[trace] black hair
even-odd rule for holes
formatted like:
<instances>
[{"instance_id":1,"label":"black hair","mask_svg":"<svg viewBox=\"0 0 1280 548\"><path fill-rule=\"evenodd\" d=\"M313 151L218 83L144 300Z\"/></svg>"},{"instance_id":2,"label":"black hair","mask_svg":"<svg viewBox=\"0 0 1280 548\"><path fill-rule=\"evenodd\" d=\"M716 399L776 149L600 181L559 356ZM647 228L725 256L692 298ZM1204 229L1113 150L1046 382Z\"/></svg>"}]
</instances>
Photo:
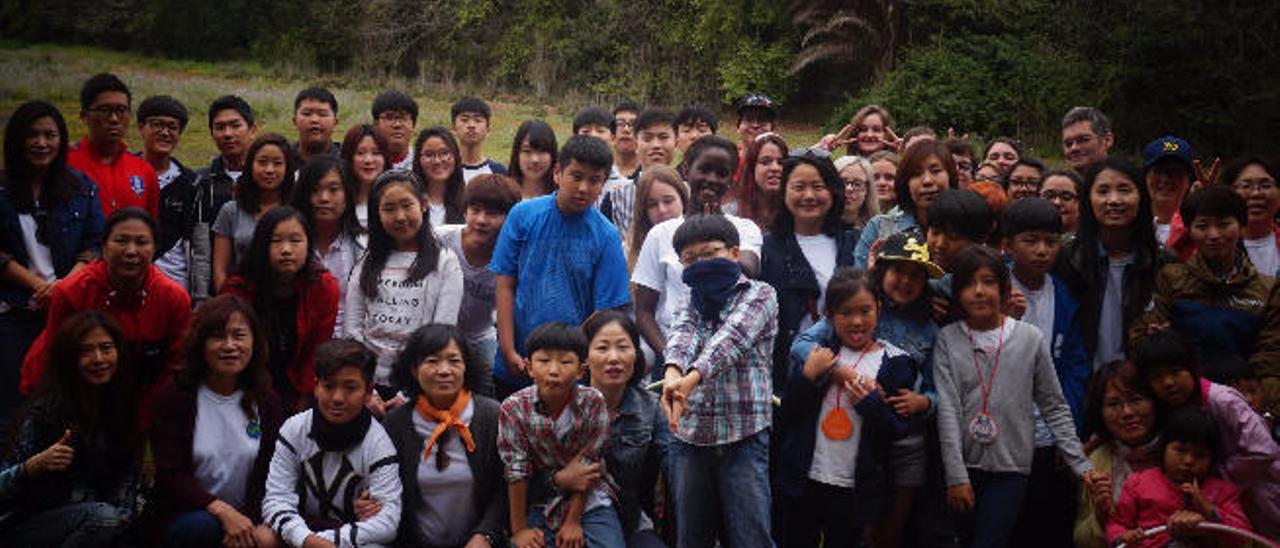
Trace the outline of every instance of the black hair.
<instances>
[{"instance_id":1,"label":"black hair","mask_svg":"<svg viewBox=\"0 0 1280 548\"><path fill-rule=\"evenodd\" d=\"M552 321L544 323L536 327L525 340L525 354L527 358L539 351L570 351L577 355L581 363L585 363L588 353L589 342L582 329L576 326L561 322Z\"/></svg>"},{"instance_id":2,"label":"black hair","mask_svg":"<svg viewBox=\"0 0 1280 548\"><path fill-rule=\"evenodd\" d=\"M426 357L440 352L451 342L456 344L461 354L465 368L462 381L465 388L473 391L482 384L484 374L488 372L484 367L462 331L454 325L438 324L427 324L419 327L409 335L392 366L391 379L392 386L408 394L411 406L421 392L421 388L417 380L417 370Z\"/></svg>"},{"instance_id":3,"label":"black hair","mask_svg":"<svg viewBox=\"0 0 1280 548\"><path fill-rule=\"evenodd\" d=\"M314 369L316 378L321 380L330 378L341 369L347 367L354 367L358 369L368 388L372 388L372 383L377 363L377 356L362 343L350 338L338 338L323 342L316 348Z\"/></svg>"},{"instance_id":4,"label":"black hair","mask_svg":"<svg viewBox=\"0 0 1280 548\"><path fill-rule=\"evenodd\" d=\"M682 125L690 125L700 121L706 123L714 134L718 129L718 119L715 114L708 109L700 105L690 105L678 112L674 118L673 123L677 128Z\"/></svg>"},{"instance_id":5,"label":"black hair","mask_svg":"<svg viewBox=\"0 0 1280 548\"><path fill-rule=\"evenodd\" d=\"M121 208L116 210L106 217L102 234L103 244L107 242L111 234L116 226L124 222L132 220L137 220L142 222L149 228L153 241L158 233L158 226L154 216L153 218L147 210L135 206Z\"/></svg>"},{"instance_id":6,"label":"black hair","mask_svg":"<svg viewBox=\"0 0 1280 548\"><path fill-rule=\"evenodd\" d=\"M617 114L621 112L625 112L640 113L643 109L640 105L634 102L624 100L617 104L612 111L612 114L616 117Z\"/></svg>"},{"instance_id":7,"label":"black hair","mask_svg":"<svg viewBox=\"0 0 1280 548\"><path fill-rule=\"evenodd\" d=\"M1008 173L1004 174L1003 180L1005 188L1008 189L1008 179L1017 168L1023 166L1029 167L1035 169L1042 178L1046 168L1045 164L1037 159L1032 157L1020 155L1019 159L1010 166Z\"/></svg>"},{"instance_id":8,"label":"black hair","mask_svg":"<svg viewBox=\"0 0 1280 548\"><path fill-rule=\"evenodd\" d=\"M500 212L506 215L521 199L520 188L510 176L496 174L478 174L467 185L464 197L465 204L469 207L474 206L490 211Z\"/></svg>"},{"instance_id":9,"label":"black hair","mask_svg":"<svg viewBox=\"0 0 1280 548\"><path fill-rule=\"evenodd\" d=\"M600 139L583 135L573 135L565 143L558 155L560 172L564 172L574 161L598 169L611 169L613 162L613 156L607 143Z\"/></svg>"},{"instance_id":10,"label":"black hair","mask_svg":"<svg viewBox=\"0 0 1280 548\"><path fill-rule=\"evenodd\" d=\"M992 232L996 220L984 198L975 192L969 190L949 189L943 191L936 196L927 211L929 229L958 234L976 242L985 242Z\"/></svg>"},{"instance_id":11,"label":"black hair","mask_svg":"<svg viewBox=\"0 0 1280 548\"><path fill-rule=\"evenodd\" d=\"M74 192L81 189L82 183L67 167L67 159L69 148L69 136L65 120L59 110L51 104L43 101L30 101L19 106L12 114L6 124L4 138L4 165L6 170L4 187L9 191L11 198L20 211L35 207L35 201L30 181L37 173L26 157L25 143L35 122L47 117L53 120L59 135L59 143L53 161L44 174L44 179L41 183L45 202L57 205L69 200Z\"/></svg>"},{"instance_id":12,"label":"black hair","mask_svg":"<svg viewBox=\"0 0 1280 548\"><path fill-rule=\"evenodd\" d=\"M972 160L976 159L976 152L974 147L969 141L960 139L946 139L944 143L952 155L966 156Z\"/></svg>"},{"instance_id":13,"label":"black hair","mask_svg":"<svg viewBox=\"0 0 1280 548\"><path fill-rule=\"evenodd\" d=\"M905 268L915 268L924 271L925 282L921 295L914 301L905 305L894 303L895 311L916 322L924 322L932 319L932 301L934 293L932 284L928 283L929 274L924 266L915 262L885 259L876 259L871 269L872 290L882 305L892 303L892 299L884 291L884 279L888 271L895 266ZM924 239L922 236L917 239L923 243Z\"/></svg>"},{"instance_id":14,"label":"black hair","mask_svg":"<svg viewBox=\"0 0 1280 548\"><path fill-rule=\"evenodd\" d=\"M1011 281L1009 271L1000 255L995 251L983 245L978 244L969 246L958 253L954 260L954 264L952 284L952 294L958 296L963 289L973 284L979 271L984 268L988 269L996 276L999 287L999 292L1002 305L1008 302L1011 292Z\"/></svg>"},{"instance_id":15,"label":"black hair","mask_svg":"<svg viewBox=\"0 0 1280 548\"><path fill-rule=\"evenodd\" d=\"M786 188L790 177L799 165L809 165L817 170L830 196L830 206L823 221L821 232L828 236L837 237L843 229L844 197L844 184L833 164L829 158L806 155L784 159L781 177L782 187L774 198L776 210L773 231L780 234L792 234L795 229L795 217L786 205Z\"/></svg>"},{"instance_id":16,"label":"black hair","mask_svg":"<svg viewBox=\"0 0 1280 548\"><path fill-rule=\"evenodd\" d=\"M735 226L721 214L696 214L686 217L673 235L673 247L677 254L687 247L697 243L717 241L722 242L729 248L735 248L739 246L739 235Z\"/></svg>"},{"instance_id":17,"label":"black hair","mask_svg":"<svg viewBox=\"0 0 1280 548\"><path fill-rule=\"evenodd\" d=\"M451 105L450 114L451 122L456 120L462 113L474 113L479 114L488 122L491 118L491 108L486 102L478 98L468 96L460 99Z\"/></svg>"},{"instance_id":18,"label":"black hair","mask_svg":"<svg viewBox=\"0 0 1280 548\"><path fill-rule=\"evenodd\" d=\"M242 118L246 124L251 127L254 126L254 115L251 106L243 99L235 95L224 95L214 100L209 107L208 112L209 125L212 129L215 117L224 110L235 110Z\"/></svg>"},{"instance_id":19,"label":"black hair","mask_svg":"<svg viewBox=\"0 0 1280 548\"><path fill-rule=\"evenodd\" d=\"M1180 213L1184 223L1188 228L1193 224L1196 217L1200 216L1220 218L1235 218L1242 227L1246 226L1248 222L1248 216L1246 200L1230 186L1218 185L1214 185L1205 187L1190 194L1181 204Z\"/></svg>"},{"instance_id":20,"label":"black hair","mask_svg":"<svg viewBox=\"0 0 1280 548\"><path fill-rule=\"evenodd\" d=\"M343 161L339 158L329 154L319 154L311 157L297 172L297 186L292 205L313 225L314 215L311 203L311 196L316 190L321 180L331 172L337 172L343 187L345 207L338 221L341 230L353 236L364 234L366 230L361 226L356 215L355 205L356 193L354 177L346 176Z\"/></svg>"},{"instance_id":21,"label":"black hair","mask_svg":"<svg viewBox=\"0 0 1280 548\"><path fill-rule=\"evenodd\" d=\"M647 368L644 352L641 351L641 344L639 331L634 322L629 315L616 309L601 309L591 314L584 322L581 328L588 344L588 354L590 344L596 335L605 327L615 322L625 331L635 351L635 360L632 365L633 372L627 383L630 386L638 386L643 380L646 374ZM587 379L589 383L590 377L588 368Z\"/></svg>"},{"instance_id":22,"label":"black hair","mask_svg":"<svg viewBox=\"0 0 1280 548\"><path fill-rule=\"evenodd\" d=\"M1203 370L1205 377L1211 381L1219 384L1230 385L1243 380L1256 380L1260 379L1258 372L1240 355L1232 351L1215 352L1206 358Z\"/></svg>"},{"instance_id":23,"label":"black hair","mask_svg":"<svg viewBox=\"0 0 1280 548\"><path fill-rule=\"evenodd\" d=\"M1266 156L1255 153L1250 153L1236 157L1224 165L1219 175L1218 182L1229 186L1233 184L1243 170L1249 166L1256 164L1262 167L1265 172L1273 178L1280 177L1280 172L1273 160Z\"/></svg>"},{"instance_id":24,"label":"black hair","mask_svg":"<svg viewBox=\"0 0 1280 548\"><path fill-rule=\"evenodd\" d=\"M191 393L195 393L199 385L207 380L211 367L205 357L205 344L210 339L224 336L227 324L233 315L239 313L249 327L253 342L248 364L238 375L237 387L245 391L239 405L249 419L258 419L257 409L266 404L272 388L272 380L267 368L269 347L268 338L251 305L237 296L222 294L205 301L196 308L183 341L185 367L174 374L175 385Z\"/></svg>"},{"instance_id":25,"label":"black hair","mask_svg":"<svg viewBox=\"0 0 1280 548\"><path fill-rule=\"evenodd\" d=\"M141 102L137 109L136 118L139 123L145 123L148 118L155 116L169 116L178 120L181 131L184 131L189 120L189 113L183 104L169 95L149 96Z\"/></svg>"},{"instance_id":26,"label":"black hair","mask_svg":"<svg viewBox=\"0 0 1280 548\"><path fill-rule=\"evenodd\" d=\"M554 170L558 160L557 140L554 131L549 124L541 120L527 120L518 127L513 142L511 156L508 166L508 173L517 183L521 183L524 175L519 163L519 156L522 145L527 139L530 147L537 151L550 153L550 165L544 177L544 193L549 194L555 191Z\"/></svg>"},{"instance_id":27,"label":"black hair","mask_svg":"<svg viewBox=\"0 0 1280 548\"><path fill-rule=\"evenodd\" d=\"M452 132L441 126L433 126L422 130L416 138L413 151L415 156L412 162L412 171L422 186L422 191L426 193L426 187L429 183L425 170L422 166L421 157L423 147L427 140L434 138L440 139L450 151L454 164L454 168L446 182L444 200L446 224L459 224L464 222L465 206L463 202L466 183L462 167L463 161L458 143ZM373 218L373 200L370 199L370 218Z\"/></svg>"},{"instance_id":28,"label":"black hair","mask_svg":"<svg viewBox=\"0 0 1280 548\"><path fill-rule=\"evenodd\" d=\"M243 255L236 271L256 288L256 292L262 297L254 303L258 310L265 310L269 326L273 310L270 306L270 288L274 287L275 273L270 264L270 247L274 231L281 223L293 219L300 223L307 238L307 249L305 255L299 258L304 262L297 275L299 281L313 279L325 268L318 261L318 255L315 250L313 233L306 217L298 210L288 205L281 205L268 211L257 221L249 247Z\"/></svg>"},{"instance_id":29,"label":"black hair","mask_svg":"<svg viewBox=\"0 0 1280 548\"><path fill-rule=\"evenodd\" d=\"M607 128L613 133L614 117L610 112L600 107L588 107L577 112L572 121L572 133L577 134L580 129L588 125L595 125Z\"/></svg>"},{"instance_id":30,"label":"black hair","mask_svg":"<svg viewBox=\"0 0 1280 548\"><path fill-rule=\"evenodd\" d=\"M1001 225L1004 237L1012 239L1019 234L1034 231L1047 231L1057 234L1061 234L1063 229L1061 216L1050 201L1038 197L1031 197L1012 202L1003 213Z\"/></svg>"},{"instance_id":31,"label":"black hair","mask_svg":"<svg viewBox=\"0 0 1280 548\"><path fill-rule=\"evenodd\" d=\"M687 149L682 159L682 163L686 173L691 169L694 162L698 157L706 151L715 148L719 148L727 152L731 160L731 165L736 169L738 164L739 154L738 149L734 143L726 138L714 134L712 135L705 135L693 141ZM843 201L843 194L841 194L841 201Z\"/></svg>"},{"instance_id":32,"label":"black hair","mask_svg":"<svg viewBox=\"0 0 1280 548\"><path fill-rule=\"evenodd\" d=\"M1104 363L1090 378L1086 394L1084 414L1085 432L1091 432L1104 442L1114 441L1114 435L1107 429L1103 415L1107 387L1113 386L1136 394L1150 401L1157 421L1159 421L1159 415L1154 409L1156 399L1150 387L1132 362L1121 360Z\"/></svg>"},{"instance_id":33,"label":"black hair","mask_svg":"<svg viewBox=\"0 0 1280 548\"><path fill-rule=\"evenodd\" d=\"M251 144L245 157L244 168L234 188L234 198L239 207L250 214L257 214L261 206L261 191L253 177L255 160L260 151L267 146L276 146L281 152L285 161L284 174L278 190L281 203L287 203L291 202L294 185L294 179L291 175L296 169L295 164L296 160L287 140L283 136L273 133L269 133L260 136Z\"/></svg>"},{"instance_id":34,"label":"black hair","mask_svg":"<svg viewBox=\"0 0 1280 548\"><path fill-rule=\"evenodd\" d=\"M634 129L637 135L643 130L658 126L662 126L669 127L674 132L676 128L674 123L675 117L668 111L663 109L653 108L649 108L640 112L637 116L635 123Z\"/></svg>"},{"instance_id":35,"label":"black hair","mask_svg":"<svg viewBox=\"0 0 1280 548\"><path fill-rule=\"evenodd\" d=\"M1133 360L1143 378L1148 380L1168 369L1183 369L1188 371L1198 382L1202 375L1194 351L1184 342L1184 338L1172 330L1163 330L1145 336L1133 345Z\"/></svg>"},{"instance_id":36,"label":"black hair","mask_svg":"<svg viewBox=\"0 0 1280 548\"><path fill-rule=\"evenodd\" d=\"M314 86L303 89L295 96L293 109L296 112L304 100L312 100L327 103L333 111L334 116L337 116L339 111L337 99L328 89L321 87Z\"/></svg>"},{"instance_id":37,"label":"black hair","mask_svg":"<svg viewBox=\"0 0 1280 548\"><path fill-rule=\"evenodd\" d=\"M1220 446L1221 431L1216 421L1204 410L1194 406L1186 406L1169 411L1164 418L1159 445L1159 453L1162 457L1170 443L1177 442L1201 446L1208 450L1212 456L1211 465L1221 459Z\"/></svg>"},{"instance_id":38,"label":"black hair","mask_svg":"<svg viewBox=\"0 0 1280 548\"><path fill-rule=\"evenodd\" d=\"M390 111L398 111L408 113L415 126L419 113L419 108L417 103L412 97L407 94L397 90L387 90L379 93L372 102L371 111L372 118L376 121L380 117L382 113Z\"/></svg>"},{"instance_id":39,"label":"black hair","mask_svg":"<svg viewBox=\"0 0 1280 548\"><path fill-rule=\"evenodd\" d=\"M110 73L99 73L86 80L82 85L80 93L80 104L82 110L88 110L100 94L107 92L118 92L126 95L127 101L131 103L132 98L131 93L126 84L115 75Z\"/></svg>"},{"instance_id":40,"label":"black hair","mask_svg":"<svg viewBox=\"0 0 1280 548\"><path fill-rule=\"evenodd\" d=\"M875 291L871 277L864 270L853 267L839 267L832 274L825 290L825 308L824 313L828 316L845 302L863 291L869 291L876 299L878 307L879 300Z\"/></svg>"},{"instance_id":41,"label":"black hair","mask_svg":"<svg viewBox=\"0 0 1280 548\"><path fill-rule=\"evenodd\" d=\"M1077 195L1077 203L1085 197L1083 195L1084 181L1078 172L1073 169L1052 169L1054 170L1043 171L1038 187L1043 188L1044 182L1051 177L1063 177L1069 179L1074 185L1074 190Z\"/></svg>"},{"instance_id":42,"label":"black hair","mask_svg":"<svg viewBox=\"0 0 1280 548\"><path fill-rule=\"evenodd\" d=\"M371 215L369 221L369 237L358 288L368 299L376 298L378 291L378 283L389 256L395 249L395 243L382 225L381 220L372 216L379 208L380 201L388 188L394 185L402 185L408 188L425 207L427 198L424 185L411 173L393 170L382 174L378 177L370 194L369 203ZM418 251L406 275L405 283L413 283L421 280L436 270L440 252L440 245L435 238L428 216L424 211L422 223L417 236Z\"/></svg>"},{"instance_id":43,"label":"black hair","mask_svg":"<svg viewBox=\"0 0 1280 548\"><path fill-rule=\"evenodd\" d=\"M1141 171L1129 161L1116 156L1111 156L1091 166L1085 176L1085 184L1080 195L1080 202L1077 240L1091 244L1080 246L1087 264L1097 264L1099 247L1090 243L1100 241L1099 231L1100 227L1094 212L1090 195L1099 175L1105 171L1112 170L1118 172L1133 183L1139 195L1139 205L1134 219L1129 228L1133 232L1130 239L1135 253L1156 257L1159 246L1155 231L1155 223L1150 222L1153 217L1150 194Z\"/></svg>"},{"instance_id":44,"label":"black hair","mask_svg":"<svg viewBox=\"0 0 1280 548\"><path fill-rule=\"evenodd\" d=\"M911 195L909 184L910 179L922 173L929 158L936 157L943 165L948 174L948 188L957 188L959 175L949 148L939 140L929 140L914 144L905 151L897 163L895 182L896 205L903 211L913 215L917 215L917 207ZM903 136L904 142L908 138Z\"/></svg>"}]
</instances>

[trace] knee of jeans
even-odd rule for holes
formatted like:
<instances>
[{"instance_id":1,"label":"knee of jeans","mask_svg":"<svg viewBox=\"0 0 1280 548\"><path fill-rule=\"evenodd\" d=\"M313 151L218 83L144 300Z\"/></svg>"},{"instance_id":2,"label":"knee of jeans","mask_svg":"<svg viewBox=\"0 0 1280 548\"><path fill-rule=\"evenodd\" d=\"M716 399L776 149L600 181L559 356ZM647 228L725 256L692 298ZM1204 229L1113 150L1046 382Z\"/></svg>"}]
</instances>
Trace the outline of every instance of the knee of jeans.
<instances>
[{"instance_id":1,"label":"knee of jeans","mask_svg":"<svg viewBox=\"0 0 1280 548\"><path fill-rule=\"evenodd\" d=\"M119 509L110 504L102 502L84 503L82 509L81 520L78 529L82 530L100 530L120 528L123 524Z\"/></svg>"},{"instance_id":2,"label":"knee of jeans","mask_svg":"<svg viewBox=\"0 0 1280 548\"><path fill-rule=\"evenodd\" d=\"M205 511L193 511L178 517L168 528L165 532L164 545L178 548L190 548L210 546L219 546L223 537L221 522L211 514Z\"/></svg>"}]
</instances>

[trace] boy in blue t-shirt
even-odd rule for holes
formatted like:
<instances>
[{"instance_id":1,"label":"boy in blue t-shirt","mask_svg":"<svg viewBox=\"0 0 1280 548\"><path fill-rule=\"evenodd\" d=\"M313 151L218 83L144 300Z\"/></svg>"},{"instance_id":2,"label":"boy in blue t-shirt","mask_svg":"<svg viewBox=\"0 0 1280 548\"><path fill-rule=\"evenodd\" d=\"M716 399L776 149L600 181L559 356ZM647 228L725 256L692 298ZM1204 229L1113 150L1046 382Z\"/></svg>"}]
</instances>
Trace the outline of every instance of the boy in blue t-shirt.
<instances>
[{"instance_id":1,"label":"boy in blue t-shirt","mask_svg":"<svg viewBox=\"0 0 1280 548\"><path fill-rule=\"evenodd\" d=\"M626 262L617 230L593 205L600 194L612 166L612 157L607 144L596 138L576 134L566 142L559 154L559 168L554 177L559 190L550 195L524 201L511 210L500 232L489 268L497 274L495 298L499 349L493 366L498 398L502 398L529 384L521 343L536 326L553 320L578 325L596 310L626 306L630 303Z\"/></svg>"}]
</instances>

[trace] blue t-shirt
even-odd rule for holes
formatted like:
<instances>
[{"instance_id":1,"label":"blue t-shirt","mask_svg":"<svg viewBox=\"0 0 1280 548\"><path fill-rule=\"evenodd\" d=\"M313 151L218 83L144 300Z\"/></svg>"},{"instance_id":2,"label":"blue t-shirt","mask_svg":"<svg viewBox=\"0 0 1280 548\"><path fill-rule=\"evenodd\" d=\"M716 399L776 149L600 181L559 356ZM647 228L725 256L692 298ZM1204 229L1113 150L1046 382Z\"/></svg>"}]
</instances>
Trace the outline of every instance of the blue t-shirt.
<instances>
[{"instance_id":1,"label":"blue t-shirt","mask_svg":"<svg viewBox=\"0 0 1280 548\"><path fill-rule=\"evenodd\" d=\"M579 324L596 310L622 306L629 303L629 278L619 236L615 227L593 206L581 214L564 214L555 206L558 192L519 203L509 213L501 230L489 267L495 274L513 276L517 279L514 314L516 348L523 354L523 341L535 327L549 321ZM509 374L502 353L498 352L494 365L494 376L509 384L528 384L526 377Z\"/></svg>"}]
</instances>

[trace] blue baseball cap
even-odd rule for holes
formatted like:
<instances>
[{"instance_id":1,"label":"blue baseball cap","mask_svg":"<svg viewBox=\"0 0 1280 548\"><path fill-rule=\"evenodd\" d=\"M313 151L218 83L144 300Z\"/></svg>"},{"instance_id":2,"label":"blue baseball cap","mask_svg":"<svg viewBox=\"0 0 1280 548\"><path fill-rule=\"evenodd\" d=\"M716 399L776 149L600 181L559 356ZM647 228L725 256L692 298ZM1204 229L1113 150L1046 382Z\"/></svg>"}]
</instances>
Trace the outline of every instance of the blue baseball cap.
<instances>
[{"instance_id":1,"label":"blue baseball cap","mask_svg":"<svg viewBox=\"0 0 1280 548\"><path fill-rule=\"evenodd\" d=\"M1180 138L1172 136L1163 136L1145 146L1143 153L1143 162L1144 168L1149 169L1157 162L1169 157L1173 157L1182 161L1190 172L1194 170L1193 152L1190 143Z\"/></svg>"}]
</instances>

